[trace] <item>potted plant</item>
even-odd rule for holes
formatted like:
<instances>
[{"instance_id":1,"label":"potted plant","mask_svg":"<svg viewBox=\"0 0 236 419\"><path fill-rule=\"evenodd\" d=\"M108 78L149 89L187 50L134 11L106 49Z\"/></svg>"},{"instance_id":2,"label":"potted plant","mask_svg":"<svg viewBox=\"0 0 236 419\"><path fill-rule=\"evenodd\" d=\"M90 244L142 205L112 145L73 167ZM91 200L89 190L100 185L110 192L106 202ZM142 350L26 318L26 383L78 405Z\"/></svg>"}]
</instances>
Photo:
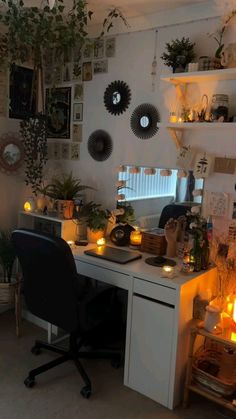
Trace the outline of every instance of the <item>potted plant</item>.
<instances>
[{"instance_id":1,"label":"potted plant","mask_svg":"<svg viewBox=\"0 0 236 419\"><path fill-rule=\"evenodd\" d=\"M175 39L170 43L166 43L166 47L167 51L162 54L161 58L167 66L172 67L173 73L178 72L185 71L187 64L193 61L195 57L194 47L195 43L190 42L189 38L184 37L181 39Z\"/></svg>"},{"instance_id":2,"label":"potted plant","mask_svg":"<svg viewBox=\"0 0 236 419\"><path fill-rule=\"evenodd\" d=\"M66 219L71 219L73 215L74 207L74 199L81 196L81 192L87 189L90 189L94 190L94 188L86 185L82 185L80 179L73 176L72 172L68 173L70 174L63 173L60 178L53 177L52 182L45 187L44 190L45 195L57 201L58 209L58 215L59 217L63 216Z\"/></svg>"},{"instance_id":3,"label":"potted plant","mask_svg":"<svg viewBox=\"0 0 236 419\"><path fill-rule=\"evenodd\" d=\"M87 226L87 238L89 242L96 243L98 239L104 237L106 228L107 222L111 215L111 213L108 209L103 209L100 204L96 204L96 203L91 202L85 206L85 208L82 212L86 215L87 214L86 218Z\"/></svg>"},{"instance_id":4,"label":"potted plant","mask_svg":"<svg viewBox=\"0 0 236 419\"><path fill-rule=\"evenodd\" d=\"M0 283L0 304L12 304L14 300L14 296L16 281L14 281L12 276L14 263L16 259L16 253L11 241L11 232L7 230L0 230L0 264L1 268Z\"/></svg>"}]
</instances>

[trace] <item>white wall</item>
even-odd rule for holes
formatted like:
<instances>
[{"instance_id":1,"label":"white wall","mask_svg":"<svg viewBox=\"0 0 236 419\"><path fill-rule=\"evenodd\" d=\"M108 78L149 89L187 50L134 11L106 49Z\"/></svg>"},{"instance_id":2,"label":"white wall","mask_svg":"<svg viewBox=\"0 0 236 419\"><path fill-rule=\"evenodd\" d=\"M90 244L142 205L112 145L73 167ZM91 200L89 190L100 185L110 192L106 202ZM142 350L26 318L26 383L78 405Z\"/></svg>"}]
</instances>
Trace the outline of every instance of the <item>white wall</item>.
<instances>
[{"instance_id":1,"label":"white wall","mask_svg":"<svg viewBox=\"0 0 236 419\"><path fill-rule=\"evenodd\" d=\"M160 81L160 74L167 73L171 70L165 67L159 58L164 50L166 42L185 36L196 42L196 49L198 56L206 54L213 55L217 45L214 40L209 38L207 34L219 26L219 18L211 18L219 15L219 11L213 7L213 1L206 4L184 8L159 15L145 16L141 19L133 19L130 23L130 33L124 33L117 35L117 48L115 57L109 59L109 74L94 76L92 81L84 83L84 107L83 138L79 161L64 161L65 168L72 170L83 182L97 188L97 193L87 193L88 198L103 203L106 207L113 208L115 204L115 193L116 167L120 164L132 164L145 166L176 167L176 149L166 130L162 128L151 140L141 140L135 137L130 128L130 117L136 106L145 102L154 104L160 112L162 121L167 121L169 113L169 105L175 103L175 93L173 88L165 82ZM2 201L0 212L0 223L14 224L22 201L21 194L26 193L22 179L18 176L7 176L0 173L0 190ZM214 131L210 134L202 131L191 132L185 136L187 142L200 149L221 156L235 156L234 133L232 129L224 132ZM108 84L115 80L123 80L129 85L132 95L130 106L126 112L118 116L111 115L106 110L103 103L103 95ZM87 141L91 133L98 129L104 129L110 134L113 140L113 152L109 159L103 162L97 162L90 157L87 150ZM194 100L199 101L202 93L221 92L229 91L232 107L236 113L236 81L214 85L196 86ZM213 174L206 182L206 189L228 191L231 195L231 200L235 199L234 190L234 176ZM154 51L154 35L156 26L164 26L159 28L157 52L158 65L155 92L152 91L151 68ZM14 120L0 120L0 128L1 132L15 128ZM231 40L235 40L235 31L234 27L225 38L226 44ZM191 22L196 18L201 20Z\"/></svg>"}]
</instances>

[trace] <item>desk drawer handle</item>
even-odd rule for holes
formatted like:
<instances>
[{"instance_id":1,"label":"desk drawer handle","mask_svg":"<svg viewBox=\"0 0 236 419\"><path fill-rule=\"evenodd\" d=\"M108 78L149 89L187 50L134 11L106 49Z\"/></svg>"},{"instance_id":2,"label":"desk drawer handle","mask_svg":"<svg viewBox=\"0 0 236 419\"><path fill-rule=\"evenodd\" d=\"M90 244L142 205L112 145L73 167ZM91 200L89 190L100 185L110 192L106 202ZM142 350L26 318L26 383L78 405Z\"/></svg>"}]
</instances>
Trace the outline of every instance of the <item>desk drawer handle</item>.
<instances>
[{"instance_id":1,"label":"desk drawer handle","mask_svg":"<svg viewBox=\"0 0 236 419\"><path fill-rule=\"evenodd\" d=\"M161 301L145 296L142 295L137 293L134 293L133 295L146 300L154 302L167 307L172 308L174 309L175 307L174 305Z\"/></svg>"}]
</instances>

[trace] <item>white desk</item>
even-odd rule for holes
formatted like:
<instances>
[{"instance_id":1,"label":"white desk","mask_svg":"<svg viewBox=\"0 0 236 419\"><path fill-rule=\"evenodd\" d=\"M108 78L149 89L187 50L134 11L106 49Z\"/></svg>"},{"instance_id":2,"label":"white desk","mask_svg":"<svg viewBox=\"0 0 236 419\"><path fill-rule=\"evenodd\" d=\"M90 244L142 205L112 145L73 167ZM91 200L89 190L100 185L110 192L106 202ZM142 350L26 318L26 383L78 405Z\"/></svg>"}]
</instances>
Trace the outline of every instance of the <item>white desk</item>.
<instances>
[{"instance_id":1,"label":"white desk","mask_svg":"<svg viewBox=\"0 0 236 419\"><path fill-rule=\"evenodd\" d=\"M145 263L145 258L151 255L143 253L141 259L122 265L93 257L84 254L84 250L93 247L94 243L90 245L73 249L78 273L88 276L124 289L128 291L128 303L126 336L124 384L165 406L172 409L179 403L183 396L184 380L186 368L190 321L192 317L192 308L193 298L201 288L213 287L216 279L216 268L207 271L188 275L180 274L173 279L161 278L161 268L151 266Z\"/></svg>"}]
</instances>

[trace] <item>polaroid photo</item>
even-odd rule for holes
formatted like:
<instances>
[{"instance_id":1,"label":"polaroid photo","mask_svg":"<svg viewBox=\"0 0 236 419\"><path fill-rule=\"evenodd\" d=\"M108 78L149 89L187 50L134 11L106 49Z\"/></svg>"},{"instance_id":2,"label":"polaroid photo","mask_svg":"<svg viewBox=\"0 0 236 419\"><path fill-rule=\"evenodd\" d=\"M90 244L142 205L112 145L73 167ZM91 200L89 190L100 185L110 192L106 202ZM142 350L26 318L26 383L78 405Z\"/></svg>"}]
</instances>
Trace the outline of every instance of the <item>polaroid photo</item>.
<instances>
[{"instance_id":1,"label":"polaroid photo","mask_svg":"<svg viewBox=\"0 0 236 419\"><path fill-rule=\"evenodd\" d=\"M89 42L88 42L84 45L83 50L83 59L88 60L92 59L93 57L93 41Z\"/></svg>"},{"instance_id":2,"label":"polaroid photo","mask_svg":"<svg viewBox=\"0 0 236 419\"><path fill-rule=\"evenodd\" d=\"M98 74L107 73L108 71L108 60L106 59L104 60L94 61L93 65L94 67L94 74Z\"/></svg>"},{"instance_id":3,"label":"polaroid photo","mask_svg":"<svg viewBox=\"0 0 236 419\"><path fill-rule=\"evenodd\" d=\"M82 81L91 81L92 79L93 72L92 69L92 63L91 61L89 62L84 62L82 65Z\"/></svg>"},{"instance_id":4,"label":"polaroid photo","mask_svg":"<svg viewBox=\"0 0 236 419\"><path fill-rule=\"evenodd\" d=\"M78 142L82 142L82 124L73 124L73 141Z\"/></svg>"},{"instance_id":5,"label":"polaroid photo","mask_svg":"<svg viewBox=\"0 0 236 419\"><path fill-rule=\"evenodd\" d=\"M112 38L107 38L105 42L105 56L108 57L106 58L115 57L116 49L116 38L114 37Z\"/></svg>"},{"instance_id":6,"label":"polaroid photo","mask_svg":"<svg viewBox=\"0 0 236 419\"><path fill-rule=\"evenodd\" d=\"M94 53L93 57L96 59L103 58L104 56L104 41L103 39L99 39L94 41Z\"/></svg>"},{"instance_id":7,"label":"polaroid photo","mask_svg":"<svg viewBox=\"0 0 236 419\"><path fill-rule=\"evenodd\" d=\"M75 84L74 87L74 100L81 101L83 101L83 85L82 83L80 84Z\"/></svg>"},{"instance_id":8,"label":"polaroid photo","mask_svg":"<svg viewBox=\"0 0 236 419\"><path fill-rule=\"evenodd\" d=\"M83 104L81 103L74 103L73 106L73 120L76 121L80 122L83 121Z\"/></svg>"},{"instance_id":9,"label":"polaroid photo","mask_svg":"<svg viewBox=\"0 0 236 419\"><path fill-rule=\"evenodd\" d=\"M70 144L71 148L71 156L70 154L71 160L79 160L80 154L80 145L77 143L72 143Z\"/></svg>"},{"instance_id":10,"label":"polaroid photo","mask_svg":"<svg viewBox=\"0 0 236 419\"><path fill-rule=\"evenodd\" d=\"M70 155L70 144L67 142L68 143L64 142L62 143L61 144L61 158L64 159L69 159Z\"/></svg>"},{"instance_id":11,"label":"polaroid photo","mask_svg":"<svg viewBox=\"0 0 236 419\"><path fill-rule=\"evenodd\" d=\"M74 63L73 66L72 75L72 79L75 81L82 81L82 66L80 64L76 63Z\"/></svg>"}]
</instances>

